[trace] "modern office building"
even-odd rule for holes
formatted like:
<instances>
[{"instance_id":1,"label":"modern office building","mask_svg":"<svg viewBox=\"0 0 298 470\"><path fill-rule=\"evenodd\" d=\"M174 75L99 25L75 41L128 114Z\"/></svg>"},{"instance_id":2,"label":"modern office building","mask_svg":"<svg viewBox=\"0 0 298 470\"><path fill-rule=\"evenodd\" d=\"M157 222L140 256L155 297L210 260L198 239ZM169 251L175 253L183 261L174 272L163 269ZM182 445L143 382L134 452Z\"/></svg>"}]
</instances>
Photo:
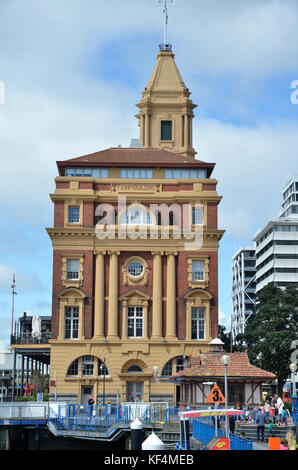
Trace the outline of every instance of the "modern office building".
<instances>
[{"instance_id":1,"label":"modern office building","mask_svg":"<svg viewBox=\"0 0 298 470\"><path fill-rule=\"evenodd\" d=\"M51 341L51 385L50 394L54 395L54 377L58 399L84 403L92 394L97 402L133 400L139 394L144 401L179 401L179 389L167 379L187 366L189 357L197 354L198 350L208 350L210 341L218 335L218 252L219 242L224 232L217 227L217 208L221 199L216 190L217 180L211 177L215 164L195 159L195 151L192 144L192 125L194 104L177 68L170 45L162 45L151 77L143 92L137 116L140 130L140 147L134 143L130 148L111 148L75 158L57 162L58 172L55 191L51 196L54 207L54 226L47 229L53 245L53 296Z\"/></svg>"},{"instance_id":2,"label":"modern office building","mask_svg":"<svg viewBox=\"0 0 298 470\"><path fill-rule=\"evenodd\" d=\"M288 183L283 190L283 199L279 217L268 222L264 228L257 233L254 239L256 247L256 265L257 269L256 278L256 290L257 294L267 283L273 282L277 287L284 288L289 285L298 286L298 177L294 176Z\"/></svg>"},{"instance_id":3,"label":"modern office building","mask_svg":"<svg viewBox=\"0 0 298 470\"><path fill-rule=\"evenodd\" d=\"M246 321L252 313L253 311L256 299L256 284L255 280L256 276L256 266L255 247L251 246L246 246L240 248L235 254L233 258L232 269L232 313L231 324L232 342L234 342L237 335L244 332Z\"/></svg>"}]
</instances>

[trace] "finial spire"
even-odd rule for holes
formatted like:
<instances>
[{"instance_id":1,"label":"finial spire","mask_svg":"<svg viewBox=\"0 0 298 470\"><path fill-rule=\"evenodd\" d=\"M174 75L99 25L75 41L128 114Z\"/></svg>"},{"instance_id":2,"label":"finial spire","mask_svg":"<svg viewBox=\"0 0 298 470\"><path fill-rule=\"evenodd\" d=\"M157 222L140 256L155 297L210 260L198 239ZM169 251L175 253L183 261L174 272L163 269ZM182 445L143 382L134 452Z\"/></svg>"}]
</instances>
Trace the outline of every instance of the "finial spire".
<instances>
[{"instance_id":1,"label":"finial spire","mask_svg":"<svg viewBox=\"0 0 298 470\"><path fill-rule=\"evenodd\" d=\"M164 17L164 43L160 45L160 49L162 50L167 49L167 50L171 50L171 44L168 44L167 36L168 18L168 4L173 2L173 0L159 0L159 3L163 3L164 5L163 11Z\"/></svg>"}]
</instances>

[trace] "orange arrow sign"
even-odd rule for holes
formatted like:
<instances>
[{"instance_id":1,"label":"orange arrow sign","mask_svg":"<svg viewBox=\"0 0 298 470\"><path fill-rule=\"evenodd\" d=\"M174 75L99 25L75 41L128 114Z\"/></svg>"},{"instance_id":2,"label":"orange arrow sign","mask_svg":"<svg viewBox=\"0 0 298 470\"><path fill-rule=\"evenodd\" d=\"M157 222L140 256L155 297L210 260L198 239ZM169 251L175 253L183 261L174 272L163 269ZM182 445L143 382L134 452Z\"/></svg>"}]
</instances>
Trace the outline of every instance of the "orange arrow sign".
<instances>
[{"instance_id":1,"label":"orange arrow sign","mask_svg":"<svg viewBox=\"0 0 298 470\"><path fill-rule=\"evenodd\" d=\"M215 384L212 388L206 400L206 403L225 403L225 398L221 391L220 390L217 384Z\"/></svg>"}]
</instances>

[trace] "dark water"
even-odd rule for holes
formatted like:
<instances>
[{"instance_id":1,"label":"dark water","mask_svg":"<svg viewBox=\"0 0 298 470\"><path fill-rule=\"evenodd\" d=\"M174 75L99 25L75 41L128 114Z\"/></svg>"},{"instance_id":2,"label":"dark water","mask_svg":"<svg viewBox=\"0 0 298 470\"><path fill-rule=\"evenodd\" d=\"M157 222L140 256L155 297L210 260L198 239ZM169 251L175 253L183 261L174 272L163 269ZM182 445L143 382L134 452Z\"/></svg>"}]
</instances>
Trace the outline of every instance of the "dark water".
<instances>
[{"instance_id":1,"label":"dark water","mask_svg":"<svg viewBox=\"0 0 298 470\"><path fill-rule=\"evenodd\" d=\"M123 436L114 442L97 441L84 439L76 439L67 437L55 436L45 427L40 426L37 428L34 426L30 427L12 426L8 427L2 426L0 428L0 450L20 451L33 450L88 450L105 451L109 452L117 450L125 450L126 440L127 436Z\"/></svg>"}]
</instances>

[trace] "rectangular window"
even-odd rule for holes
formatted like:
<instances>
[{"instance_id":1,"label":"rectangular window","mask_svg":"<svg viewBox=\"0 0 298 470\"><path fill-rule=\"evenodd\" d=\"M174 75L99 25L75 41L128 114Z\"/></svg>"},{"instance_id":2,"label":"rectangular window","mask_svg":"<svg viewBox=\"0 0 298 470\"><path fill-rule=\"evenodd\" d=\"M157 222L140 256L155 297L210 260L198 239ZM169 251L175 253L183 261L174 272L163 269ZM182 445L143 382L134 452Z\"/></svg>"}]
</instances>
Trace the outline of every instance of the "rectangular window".
<instances>
[{"instance_id":1,"label":"rectangular window","mask_svg":"<svg viewBox=\"0 0 298 470\"><path fill-rule=\"evenodd\" d=\"M176 372L180 372L188 367L188 361L186 357L182 356L178 356L176 359Z\"/></svg>"},{"instance_id":2,"label":"rectangular window","mask_svg":"<svg viewBox=\"0 0 298 470\"><path fill-rule=\"evenodd\" d=\"M179 169L165 169L164 172L164 177L167 179L203 179L207 178L207 173L206 169L181 169L177 168Z\"/></svg>"},{"instance_id":3,"label":"rectangular window","mask_svg":"<svg viewBox=\"0 0 298 470\"><path fill-rule=\"evenodd\" d=\"M192 307L191 312L191 339L194 340L203 340L205 337L205 308L202 308Z\"/></svg>"},{"instance_id":4,"label":"rectangular window","mask_svg":"<svg viewBox=\"0 0 298 470\"><path fill-rule=\"evenodd\" d=\"M78 280L79 278L79 260L77 259L68 259L67 262L67 279L70 280Z\"/></svg>"},{"instance_id":5,"label":"rectangular window","mask_svg":"<svg viewBox=\"0 0 298 470\"><path fill-rule=\"evenodd\" d=\"M120 176L121 178L134 179L152 179L153 175L153 169L151 168L121 168L120 171Z\"/></svg>"},{"instance_id":6,"label":"rectangular window","mask_svg":"<svg viewBox=\"0 0 298 470\"><path fill-rule=\"evenodd\" d=\"M143 337L143 307L133 306L129 306L127 310L127 335L132 338Z\"/></svg>"},{"instance_id":7,"label":"rectangular window","mask_svg":"<svg viewBox=\"0 0 298 470\"><path fill-rule=\"evenodd\" d=\"M195 225L202 225L203 223L203 208L201 207L196 207L192 208L192 224Z\"/></svg>"},{"instance_id":8,"label":"rectangular window","mask_svg":"<svg viewBox=\"0 0 298 470\"><path fill-rule=\"evenodd\" d=\"M92 376L94 373L94 360L93 356L85 356L83 357L82 366L82 375L85 376Z\"/></svg>"},{"instance_id":9,"label":"rectangular window","mask_svg":"<svg viewBox=\"0 0 298 470\"><path fill-rule=\"evenodd\" d=\"M84 177L103 178L108 178L109 174L109 172L108 168L79 168L67 167L69 168L65 168L65 176L75 177Z\"/></svg>"},{"instance_id":10,"label":"rectangular window","mask_svg":"<svg viewBox=\"0 0 298 470\"><path fill-rule=\"evenodd\" d=\"M161 140L165 140L168 141L172 140L172 121L161 121Z\"/></svg>"},{"instance_id":11,"label":"rectangular window","mask_svg":"<svg viewBox=\"0 0 298 470\"><path fill-rule=\"evenodd\" d=\"M78 206L68 206L68 223L79 223L80 221L80 207Z\"/></svg>"},{"instance_id":12,"label":"rectangular window","mask_svg":"<svg viewBox=\"0 0 298 470\"><path fill-rule=\"evenodd\" d=\"M192 261L192 281L203 281L204 279L204 261Z\"/></svg>"},{"instance_id":13,"label":"rectangular window","mask_svg":"<svg viewBox=\"0 0 298 470\"><path fill-rule=\"evenodd\" d=\"M65 331L64 333L65 339L78 339L79 316L79 308L77 307L65 307Z\"/></svg>"}]
</instances>

